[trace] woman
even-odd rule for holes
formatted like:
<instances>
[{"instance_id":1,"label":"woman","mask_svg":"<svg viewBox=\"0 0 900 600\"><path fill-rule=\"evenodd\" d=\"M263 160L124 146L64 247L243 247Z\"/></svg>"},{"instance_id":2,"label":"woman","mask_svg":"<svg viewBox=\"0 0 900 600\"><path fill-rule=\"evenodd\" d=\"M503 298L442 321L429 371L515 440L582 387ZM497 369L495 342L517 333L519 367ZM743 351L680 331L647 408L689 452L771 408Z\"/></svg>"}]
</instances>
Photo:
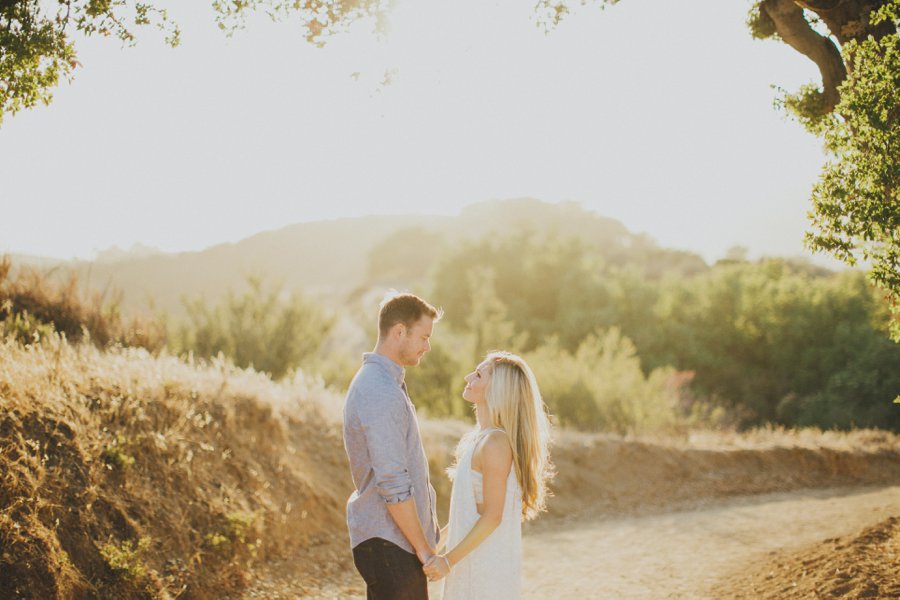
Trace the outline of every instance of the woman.
<instances>
[{"instance_id":1,"label":"woman","mask_svg":"<svg viewBox=\"0 0 900 600\"><path fill-rule=\"evenodd\" d=\"M433 558L424 568L430 580L445 578L443 600L461 600L519 598L521 590L521 521L534 517L545 508L546 484L551 472L548 449L549 441L549 423L534 375L523 359L507 352L490 353L465 380L464 399L474 405L478 427L460 441L457 451L455 469L450 469L453 480L449 524L441 532L449 551Z\"/></svg>"}]
</instances>

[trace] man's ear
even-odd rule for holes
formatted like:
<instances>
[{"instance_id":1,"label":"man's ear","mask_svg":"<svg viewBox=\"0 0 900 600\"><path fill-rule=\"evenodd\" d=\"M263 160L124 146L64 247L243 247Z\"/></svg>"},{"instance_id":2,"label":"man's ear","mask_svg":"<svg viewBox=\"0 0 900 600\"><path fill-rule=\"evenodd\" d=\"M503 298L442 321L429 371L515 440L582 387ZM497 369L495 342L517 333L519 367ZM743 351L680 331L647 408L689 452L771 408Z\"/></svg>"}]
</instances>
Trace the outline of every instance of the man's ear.
<instances>
[{"instance_id":1,"label":"man's ear","mask_svg":"<svg viewBox=\"0 0 900 600\"><path fill-rule=\"evenodd\" d=\"M404 337L406 330L406 326L402 322L398 322L393 325L390 330L389 337L398 339Z\"/></svg>"}]
</instances>

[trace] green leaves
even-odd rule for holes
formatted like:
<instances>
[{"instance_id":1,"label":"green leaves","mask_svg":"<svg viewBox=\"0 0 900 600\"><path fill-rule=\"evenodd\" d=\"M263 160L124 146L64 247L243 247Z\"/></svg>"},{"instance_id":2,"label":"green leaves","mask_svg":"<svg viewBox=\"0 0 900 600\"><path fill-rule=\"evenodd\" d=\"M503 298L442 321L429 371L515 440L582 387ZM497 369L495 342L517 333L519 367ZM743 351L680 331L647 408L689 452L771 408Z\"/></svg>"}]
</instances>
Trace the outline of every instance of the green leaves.
<instances>
[{"instance_id":1,"label":"green leaves","mask_svg":"<svg viewBox=\"0 0 900 600\"><path fill-rule=\"evenodd\" d=\"M795 118L811 133L815 135L822 135L832 123L830 122L837 117L829 111L824 93L818 85L812 84L805 84L796 92L792 94L781 88L774 86L779 95L774 102L776 109L785 111Z\"/></svg>"},{"instance_id":2,"label":"green leaves","mask_svg":"<svg viewBox=\"0 0 900 600\"><path fill-rule=\"evenodd\" d=\"M748 13L746 24L750 30L752 36L756 39L778 39L775 23L765 10L761 10L760 2L755 2Z\"/></svg>"},{"instance_id":3,"label":"green leaves","mask_svg":"<svg viewBox=\"0 0 900 600\"><path fill-rule=\"evenodd\" d=\"M676 255L651 252L629 256L624 249L604 250L599 236L583 241L516 233L505 237L494 235L453 247L434 273L434 293L447 313L437 340L450 333L468 338L472 343L445 345L439 357L448 377L423 376L415 398L425 395L430 380L441 381L441 391L429 399L429 407L440 415L440 393L445 394L455 365L471 368L474 358L495 347L511 347L524 354L539 378L548 405L561 421L576 427L634 431L681 426L705 414L714 421L727 416L745 425L774 421L790 425L899 427L900 412L888 409L900 386L900 347L889 340L882 326L888 310L862 272L833 273L807 264L776 260L748 263L740 254L695 274L681 266Z\"/></svg>"},{"instance_id":4,"label":"green leaves","mask_svg":"<svg viewBox=\"0 0 900 600\"><path fill-rule=\"evenodd\" d=\"M536 24L546 32L549 32L559 25L566 17L574 12L572 7L575 3L568 0L538 0L535 6ZM619 0L579 0L578 5L583 6L590 4L597 5L602 9L611 5L617 4Z\"/></svg>"},{"instance_id":5,"label":"green leaves","mask_svg":"<svg viewBox=\"0 0 900 600\"><path fill-rule=\"evenodd\" d=\"M896 33L877 40L871 37L861 42L849 42L842 51L850 67L847 79L840 88L841 100L836 109L837 116L827 120L821 132L831 156L812 192L811 230L805 237L806 245L813 250L826 252L851 265L861 260L869 264L869 277L885 291L891 314L890 326L893 339L900 342L900 178L900 38ZM895 11L900 2L892 2Z\"/></svg>"},{"instance_id":6,"label":"green leaves","mask_svg":"<svg viewBox=\"0 0 900 600\"><path fill-rule=\"evenodd\" d=\"M97 17L105 14L110 11L112 4L111 0L91 0L86 4L85 14L89 17Z\"/></svg>"},{"instance_id":7,"label":"green leaves","mask_svg":"<svg viewBox=\"0 0 900 600\"><path fill-rule=\"evenodd\" d=\"M53 100L52 91L63 78L71 79L73 72L78 65L74 34L113 36L130 46L137 39L131 28L152 25L166 33L166 42L174 46L178 44L180 33L177 26L168 17L165 11L144 3L129 4L126 0L91 0L87 2L64 0L56 5L55 14L41 0L19 0L0 4L0 125L5 114L14 114L20 110L31 108L40 103L48 104Z\"/></svg>"},{"instance_id":8,"label":"green leaves","mask_svg":"<svg viewBox=\"0 0 900 600\"><path fill-rule=\"evenodd\" d=\"M54 4L39 0L10 0L0 3L0 126L5 115L52 102L52 91L63 78L70 79L77 65L76 37L97 35L115 38L127 46L136 44L138 29L148 27L162 31L166 44L175 47L180 44L181 30L165 10L154 3L137 0L60 0ZM304 35L310 43L322 45L327 37L344 30L351 22L376 16L376 30L384 21L383 17L390 6L387 0L214 0L213 5L218 26L229 35L242 28L249 13L263 11L275 20L298 14Z\"/></svg>"},{"instance_id":9,"label":"green leaves","mask_svg":"<svg viewBox=\"0 0 900 600\"><path fill-rule=\"evenodd\" d=\"M39 103L48 104L52 99L51 89L57 85L61 77L68 77L76 64L74 49L62 32L55 28L53 20L42 18L36 1L30 2L18 2L0 7L0 125L6 112L14 113L19 110L33 107Z\"/></svg>"}]
</instances>

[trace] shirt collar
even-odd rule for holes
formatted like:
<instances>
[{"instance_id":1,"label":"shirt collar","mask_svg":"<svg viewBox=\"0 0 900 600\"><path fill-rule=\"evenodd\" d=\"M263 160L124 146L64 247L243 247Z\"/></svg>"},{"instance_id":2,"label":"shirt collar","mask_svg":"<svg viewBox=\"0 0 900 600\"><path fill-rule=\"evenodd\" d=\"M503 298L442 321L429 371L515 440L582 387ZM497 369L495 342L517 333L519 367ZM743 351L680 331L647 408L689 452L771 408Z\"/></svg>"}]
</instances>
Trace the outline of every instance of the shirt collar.
<instances>
[{"instance_id":1,"label":"shirt collar","mask_svg":"<svg viewBox=\"0 0 900 600\"><path fill-rule=\"evenodd\" d=\"M399 385L402 385L404 381L405 369L386 356L373 352L367 352L363 354L363 364L370 363L374 363L384 368Z\"/></svg>"}]
</instances>

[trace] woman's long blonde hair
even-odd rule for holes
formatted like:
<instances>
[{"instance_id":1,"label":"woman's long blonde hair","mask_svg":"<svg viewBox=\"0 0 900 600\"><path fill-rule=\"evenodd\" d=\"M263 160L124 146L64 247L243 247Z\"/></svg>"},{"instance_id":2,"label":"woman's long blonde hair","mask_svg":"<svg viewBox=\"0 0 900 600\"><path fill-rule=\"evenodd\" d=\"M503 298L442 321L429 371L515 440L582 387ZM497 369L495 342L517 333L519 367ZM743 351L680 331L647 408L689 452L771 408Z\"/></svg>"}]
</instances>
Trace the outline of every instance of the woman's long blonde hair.
<instances>
[{"instance_id":1,"label":"woman's long blonde hair","mask_svg":"<svg viewBox=\"0 0 900 600\"><path fill-rule=\"evenodd\" d=\"M492 365L491 378L485 394L492 425L505 430L511 443L515 472L522 491L522 518L526 520L534 518L546 508L547 483L554 473L549 456L550 424L534 374L528 365L520 356L505 351L496 351L488 354L486 359Z\"/></svg>"}]
</instances>

